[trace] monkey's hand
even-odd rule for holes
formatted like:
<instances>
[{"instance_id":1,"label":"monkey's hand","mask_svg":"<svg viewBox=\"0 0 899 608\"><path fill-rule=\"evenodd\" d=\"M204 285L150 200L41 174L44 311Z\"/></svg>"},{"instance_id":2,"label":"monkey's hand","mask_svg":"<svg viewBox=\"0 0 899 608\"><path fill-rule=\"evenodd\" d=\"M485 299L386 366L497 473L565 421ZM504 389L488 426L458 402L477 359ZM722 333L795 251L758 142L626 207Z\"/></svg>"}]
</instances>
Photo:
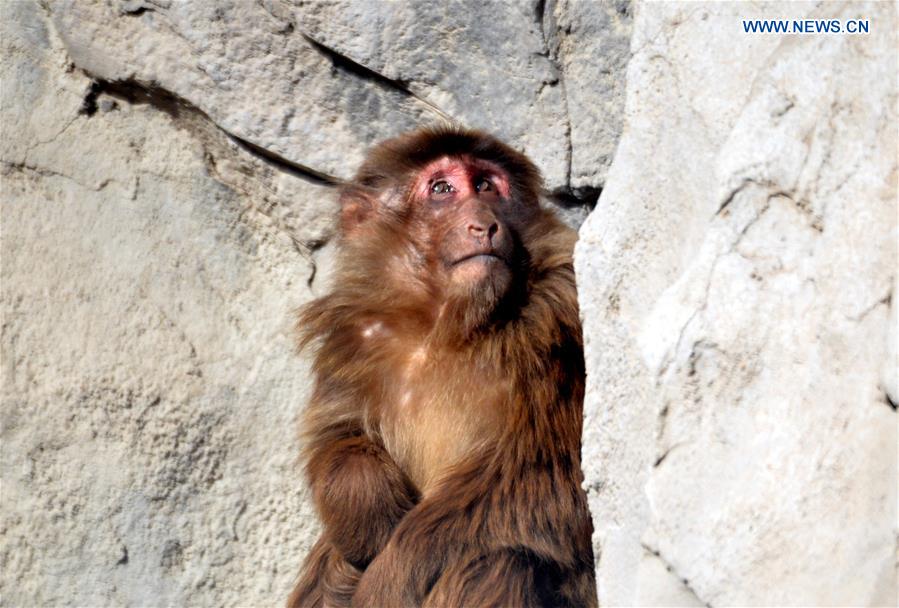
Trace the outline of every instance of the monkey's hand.
<instances>
[{"instance_id":1,"label":"monkey's hand","mask_svg":"<svg viewBox=\"0 0 899 608\"><path fill-rule=\"evenodd\" d=\"M417 607L421 605L431 583L439 574L443 566L444 556L437 553L426 554L429 549L434 549L433 544L425 541L399 541L394 536L369 566L363 574L352 598L352 607L357 608L383 607L396 608Z\"/></svg>"},{"instance_id":2,"label":"monkey's hand","mask_svg":"<svg viewBox=\"0 0 899 608\"><path fill-rule=\"evenodd\" d=\"M386 607L509 606L521 607L554 605L548 594L554 585L544 577L558 565L571 565L580 553L590 550L565 541L571 536L564 528L567 519L557 523L559 506L567 507L563 499L531 499L518 488L518 494L528 499L511 501L507 498L515 495L515 476L506 478L489 463L473 459L427 496L399 522L388 543L363 573L352 599L354 608ZM553 488L547 476L539 486ZM589 527L580 536L589 544ZM595 600L582 605L595 605Z\"/></svg>"},{"instance_id":3,"label":"monkey's hand","mask_svg":"<svg viewBox=\"0 0 899 608\"><path fill-rule=\"evenodd\" d=\"M417 493L412 484L383 448L362 434L331 442L312 453L307 464L307 472L313 491L314 499L325 529L325 535L350 564L363 570L384 547L397 524L409 510L415 506Z\"/></svg>"},{"instance_id":4,"label":"monkey's hand","mask_svg":"<svg viewBox=\"0 0 899 608\"><path fill-rule=\"evenodd\" d=\"M448 565L458 561L461 555L473 551L482 551L492 540L479 535L480 523L485 514L483 488L466 483L459 475L454 483L449 483L434 494L424 499L400 521L389 541L363 574L353 598L353 606L357 608L384 607L395 608L421 606L433 586ZM478 478L473 474L471 480Z\"/></svg>"}]
</instances>

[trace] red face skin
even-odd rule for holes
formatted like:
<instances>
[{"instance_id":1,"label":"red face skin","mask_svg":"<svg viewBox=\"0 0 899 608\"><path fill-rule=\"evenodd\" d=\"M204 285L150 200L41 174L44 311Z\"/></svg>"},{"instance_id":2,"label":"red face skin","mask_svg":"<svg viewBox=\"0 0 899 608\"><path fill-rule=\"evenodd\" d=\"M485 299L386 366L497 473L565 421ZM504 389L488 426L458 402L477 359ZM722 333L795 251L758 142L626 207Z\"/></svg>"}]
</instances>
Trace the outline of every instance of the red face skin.
<instances>
[{"instance_id":1,"label":"red face skin","mask_svg":"<svg viewBox=\"0 0 899 608\"><path fill-rule=\"evenodd\" d=\"M415 198L422 200L432 197L431 186L439 180L445 180L455 188L455 195L463 197L477 194L475 179L480 177L491 181L496 187L495 193L505 199L509 199L509 181L508 176L502 168L492 162L467 156L461 157L444 157L432 162L423 168L415 184Z\"/></svg>"},{"instance_id":2,"label":"red face skin","mask_svg":"<svg viewBox=\"0 0 899 608\"><path fill-rule=\"evenodd\" d=\"M510 182L508 174L495 163L467 156L457 157L443 157L430 163L421 170L413 185L412 192L416 215L430 227L431 249L436 255L436 271L441 272L448 280L448 284L466 290L489 286L497 297L505 293L511 281L515 258L515 243L510 225L521 211L510 198Z\"/></svg>"}]
</instances>

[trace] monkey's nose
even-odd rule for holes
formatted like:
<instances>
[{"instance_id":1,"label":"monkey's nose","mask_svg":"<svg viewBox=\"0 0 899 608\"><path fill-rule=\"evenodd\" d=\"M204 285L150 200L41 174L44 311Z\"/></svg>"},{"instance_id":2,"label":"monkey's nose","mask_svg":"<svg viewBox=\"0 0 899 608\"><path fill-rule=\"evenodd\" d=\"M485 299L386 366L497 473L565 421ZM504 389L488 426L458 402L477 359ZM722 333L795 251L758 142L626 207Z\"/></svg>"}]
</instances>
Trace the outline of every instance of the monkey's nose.
<instances>
[{"instance_id":1,"label":"monkey's nose","mask_svg":"<svg viewBox=\"0 0 899 608\"><path fill-rule=\"evenodd\" d=\"M493 238L493 236L498 232L499 227L497 222L482 222L474 221L468 224L468 231L471 236L479 239L486 236L488 240Z\"/></svg>"}]
</instances>

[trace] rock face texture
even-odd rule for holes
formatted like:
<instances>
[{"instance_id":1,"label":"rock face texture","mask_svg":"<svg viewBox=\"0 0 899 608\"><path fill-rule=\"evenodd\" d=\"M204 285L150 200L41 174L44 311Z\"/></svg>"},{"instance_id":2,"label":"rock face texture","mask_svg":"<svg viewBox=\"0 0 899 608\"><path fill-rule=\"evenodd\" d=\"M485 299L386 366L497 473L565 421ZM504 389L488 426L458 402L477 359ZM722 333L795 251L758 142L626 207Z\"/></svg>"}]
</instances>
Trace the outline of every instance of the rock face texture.
<instances>
[{"instance_id":1,"label":"rock face texture","mask_svg":"<svg viewBox=\"0 0 899 608\"><path fill-rule=\"evenodd\" d=\"M319 529L298 469L295 422L309 387L307 362L293 351L293 310L326 288L333 244L334 179L349 176L370 143L446 116L494 132L532 156L545 173L548 199L568 222L582 226L576 257L589 372L583 457L594 522L599 596L603 605L895 605L897 550L897 125L896 6L892 3L847 4L647 3L535 0L531 2L387 2L357 1L7 0L0 4L0 310L2 314L0 453L0 594L5 605L279 605ZM743 34L742 19L869 19L867 36Z\"/></svg>"},{"instance_id":2,"label":"rock face texture","mask_svg":"<svg viewBox=\"0 0 899 608\"><path fill-rule=\"evenodd\" d=\"M168 0L53 1L5 0L0 3L0 159L2 374L0 595L8 606L65 605L280 605L318 529L298 468L295 423L309 386L307 363L293 352L293 309L322 291L327 281L335 205L330 179L350 176L369 144L448 114L463 123L491 130L535 157L546 173L547 189L568 221L578 225L596 201L621 131L625 72L631 35L627 4L419 2L220 2Z\"/></svg>"},{"instance_id":3,"label":"rock face texture","mask_svg":"<svg viewBox=\"0 0 899 608\"><path fill-rule=\"evenodd\" d=\"M623 134L598 206L581 229L576 261L587 345L588 383L584 446L585 466L596 530L599 594L606 605L896 605L897 446L896 381L897 164L896 11L893 3L843 4L644 4L636 5ZM869 35L744 35L741 19L869 19Z\"/></svg>"}]
</instances>

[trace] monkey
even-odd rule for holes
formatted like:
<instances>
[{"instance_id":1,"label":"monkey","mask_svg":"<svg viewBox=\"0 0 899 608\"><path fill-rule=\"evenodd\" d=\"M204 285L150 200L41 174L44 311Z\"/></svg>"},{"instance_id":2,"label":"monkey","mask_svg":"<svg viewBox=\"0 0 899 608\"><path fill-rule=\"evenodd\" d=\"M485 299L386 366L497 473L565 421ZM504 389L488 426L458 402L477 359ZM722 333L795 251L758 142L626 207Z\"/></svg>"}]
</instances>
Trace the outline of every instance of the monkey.
<instances>
[{"instance_id":1,"label":"monkey","mask_svg":"<svg viewBox=\"0 0 899 608\"><path fill-rule=\"evenodd\" d=\"M314 390L302 420L305 474L324 531L304 563L288 607L597 606L591 526L579 460L585 368L572 254L576 234L540 204L543 177L529 158L485 132L456 127L429 127L377 144L339 196L338 253L333 290L303 307L297 320L300 349L314 345Z\"/></svg>"}]
</instances>

